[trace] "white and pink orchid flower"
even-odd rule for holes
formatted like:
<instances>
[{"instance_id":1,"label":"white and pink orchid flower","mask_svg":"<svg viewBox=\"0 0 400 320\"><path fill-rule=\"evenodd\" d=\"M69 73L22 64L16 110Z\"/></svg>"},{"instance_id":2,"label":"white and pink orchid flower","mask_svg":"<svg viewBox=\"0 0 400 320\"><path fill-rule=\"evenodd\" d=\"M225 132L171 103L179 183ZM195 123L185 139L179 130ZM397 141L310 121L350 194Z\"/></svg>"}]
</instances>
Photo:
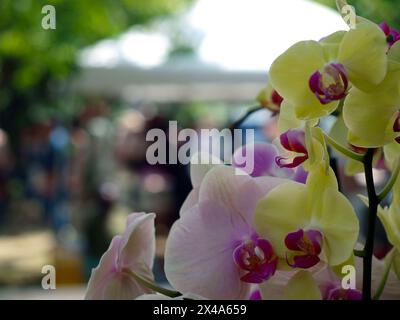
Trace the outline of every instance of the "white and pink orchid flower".
<instances>
[{"instance_id":1,"label":"white and pink orchid flower","mask_svg":"<svg viewBox=\"0 0 400 320\"><path fill-rule=\"evenodd\" d=\"M253 215L257 201L275 187L285 181L279 178L263 176L259 177L251 177L244 172L238 173L240 169L224 165L209 166L193 164L191 170L192 179L195 191L190 194L181 213L181 217L173 226L167 241L165 256L165 270L167 278L173 287L182 293L192 293L210 299L248 299L255 285L267 280L274 274L277 267L278 260L269 241L258 236L253 226Z\"/></svg>"},{"instance_id":2,"label":"white and pink orchid flower","mask_svg":"<svg viewBox=\"0 0 400 320\"><path fill-rule=\"evenodd\" d=\"M128 216L127 221L126 228L123 234L115 236L112 240L109 248L103 255L98 266L93 270L89 281L86 294L84 299L102 300L107 299L134 299L143 294L153 293L147 288L137 281L133 275L149 280L153 279L152 269L155 253L155 231L154 224L155 214L151 213L147 214L143 213L133 213Z\"/></svg>"}]
</instances>

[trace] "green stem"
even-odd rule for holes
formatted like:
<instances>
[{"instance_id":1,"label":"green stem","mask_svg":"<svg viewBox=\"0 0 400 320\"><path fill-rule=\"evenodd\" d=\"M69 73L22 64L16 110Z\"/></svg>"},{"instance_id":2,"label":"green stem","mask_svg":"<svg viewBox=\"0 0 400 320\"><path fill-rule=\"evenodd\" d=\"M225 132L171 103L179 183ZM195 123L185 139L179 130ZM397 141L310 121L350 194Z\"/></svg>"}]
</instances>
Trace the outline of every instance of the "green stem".
<instances>
[{"instance_id":1,"label":"green stem","mask_svg":"<svg viewBox=\"0 0 400 320\"><path fill-rule=\"evenodd\" d=\"M394 169L390 178L386 185L383 189L379 194L378 197L381 202L386 197L393 187L399 175L400 169L400 158L398 159L397 159Z\"/></svg>"},{"instance_id":2,"label":"green stem","mask_svg":"<svg viewBox=\"0 0 400 320\"><path fill-rule=\"evenodd\" d=\"M374 245L375 229L376 222L377 216L377 209L380 202L376 194L373 175L373 158L374 150L369 148L363 160L366 181L368 194L369 207L368 211L367 228L366 240L364 248L363 267L363 300L371 300L371 291L372 269L372 261Z\"/></svg>"},{"instance_id":3,"label":"green stem","mask_svg":"<svg viewBox=\"0 0 400 320\"><path fill-rule=\"evenodd\" d=\"M394 249L387 255L387 259L389 260L386 260L384 272L383 274L380 282L378 288L373 297L374 300L379 300L381 295L383 292L388 278L392 263L393 263L394 257L395 256L394 251L396 249Z\"/></svg>"},{"instance_id":4,"label":"green stem","mask_svg":"<svg viewBox=\"0 0 400 320\"><path fill-rule=\"evenodd\" d=\"M126 268L122 270L127 274L134 278L137 282L146 287L154 291L164 295L172 298L177 297L181 295L179 292L160 287L155 283L152 281L145 278L141 276L129 269Z\"/></svg>"},{"instance_id":5,"label":"green stem","mask_svg":"<svg viewBox=\"0 0 400 320\"><path fill-rule=\"evenodd\" d=\"M359 154L348 149L340 144L328 135L329 134L324 133L324 136L327 143L336 150L346 156L357 161L362 162L363 162L365 155Z\"/></svg>"}]
</instances>

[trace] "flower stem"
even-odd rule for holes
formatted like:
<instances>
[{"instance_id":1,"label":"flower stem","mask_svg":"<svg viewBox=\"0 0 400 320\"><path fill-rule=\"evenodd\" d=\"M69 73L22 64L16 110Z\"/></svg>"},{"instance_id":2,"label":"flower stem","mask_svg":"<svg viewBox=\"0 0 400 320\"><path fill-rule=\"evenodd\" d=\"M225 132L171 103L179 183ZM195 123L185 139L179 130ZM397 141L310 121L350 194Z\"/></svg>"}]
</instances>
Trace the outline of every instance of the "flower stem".
<instances>
[{"instance_id":1,"label":"flower stem","mask_svg":"<svg viewBox=\"0 0 400 320\"><path fill-rule=\"evenodd\" d=\"M364 161L365 155L360 154L356 153L345 147L340 144L328 135L329 134L324 133L324 135L325 139L328 144L339 152L348 157L357 161L362 162Z\"/></svg>"},{"instance_id":2,"label":"flower stem","mask_svg":"<svg viewBox=\"0 0 400 320\"><path fill-rule=\"evenodd\" d=\"M164 295L172 298L177 297L181 295L182 294L176 291L172 290L171 290L158 286L156 283L141 276L129 269L125 268L123 271L127 274L134 278L137 282L146 287L154 291Z\"/></svg>"},{"instance_id":3,"label":"flower stem","mask_svg":"<svg viewBox=\"0 0 400 320\"><path fill-rule=\"evenodd\" d=\"M244 115L233 123L232 124L229 128L232 131L237 128L252 114L259 110L263 109L263 107L261 106L255 106L247 111Z\"/></svg>"},{"instance_id":4,"label":"flower stem","mask_svg":"<svg viewBox=\"0 0 400 320\"><path fill-rule=\"evenodd\" d=\"M392 251L388 253L385 263L385 268L380 282L378 288L373 297L374 300L379 300L380 297L384 290L389 274L394 258L395 254L395 249L392 249Z\"/></svg>"},{"instance_id":5,"label":"flower stem","mask_svg":"<svg viewBox=\"0 0 400 320\"><path fill-rule=\"evenodd\" d=\"M364 157L363 161L368 195L369 207L368 211L367 228L366 240L364 248L363 267L363 300L371 300L371 291L372 269L372 261L374 245L375 232L375 228L377 216L377 209L380 201L376 193L374 182L373 173L373 158L374 150L369 148Z\"/></svg>"}]
</instances>

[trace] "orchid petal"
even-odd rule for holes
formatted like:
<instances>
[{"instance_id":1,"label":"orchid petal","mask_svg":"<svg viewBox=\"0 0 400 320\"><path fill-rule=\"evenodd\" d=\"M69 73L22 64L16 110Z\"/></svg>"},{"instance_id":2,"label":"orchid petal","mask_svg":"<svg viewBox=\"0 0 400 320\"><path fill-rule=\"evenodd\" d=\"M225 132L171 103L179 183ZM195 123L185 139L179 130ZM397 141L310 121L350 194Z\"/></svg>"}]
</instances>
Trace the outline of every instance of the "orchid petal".
<instances>
[{"instance_id":1,"label":"orchid petal","mask_svg":"<svg viewBox=\"0 0 400 320\"><path fill-rule=\"evenodd\" d=\"M197 188L192 189L189 193L182 205L179 212L180 216L186 212L188 210L198 203L199 191L199 187L195 187Z\"/></svg>"},{"instance_id":2,"label":"orchid petal","mask_svg":"<svg viewBox=\"0 0 400 320\"><path fill-rule=\"evenodd\" d=\"M127 219L127 225L123 235L115 236L111 242L109 249L104 253L97 268L93 269L87 288L86 299L132 299L144 293L151 293L152 291L138 283L124 270L127 269L147 279L152 279L153 275L151 269L153 264L155 249L154 214L136 213L131 213Z\"/></svg>"},{"instance_id":3,"label":"orchid petal","mask_svg":"<svg viewBox=\"0 0 400 320\"><path fill-rule=\"evenodd\" d=\"M398 79L400 79L400 69L391 63L390 69L385 80L373 91L366 93L356 88L352 88L344 104L343 111L343 118L349 130L348 139L350 143L357 146L369 148L380 147L393 141L397 135L393 129L393 125L396 118L400 103L400 98L398 86Z\"/></svg>"},{"instance_id":4,"label":"orchid petal","mask_svg":"<svg viewBox=\"0 0 400 320\"><path fill-rule=\"evenodd\" d=\"M324 38L319 41L323 48L326 62L327 61L335 61L337 58L341 41L346 33L346 31L337 31Z\"/></svg>"},{"instance_id":5,"label":"orchid petal","mask_svg":"<svg viewBox=\"0 0 400 320\"><path fill-rule=\"evenodd\" d=\"M102 299L107 300L115 300L113 299L122 300L131 300L145 293L151 293L151 290L139 284L128 275L121 273L113 273L103 289L103 295Z\"/></svg>"},{"instance_id":6,"label":"orchid petal","mask_svg":"<svg viewBox=\"0 0 400 320\"><path fill-rule=\"evenodd\" d=\"M385 162L389 169L393 171L396 168L394 168L396 160L399 158L400 154L400 144L394 141L392 143L385 145L384 150Z\"/></svg>"},{"instance_id":7,"label":"orchid petal","mask_svg":"<svg viewBox=\"0 0 400 320\"><path fill-rule=\"evenodd\" d=\"M378 209L378 215L385 229L387 237L390 243L395 246L400 251L400 208L393 204L388 208L383 208L379 206Z\"/></svg>"},{"instance_id":8,"label":"orchid petal","mask_svg":"<svg viewBox=\"0 0 400 320\"><path fill-rule=\"evenodd\" d=\"M336 101L323 105L320 102L309 88L309 79L312 74L324 66L325 62L323 48L321 44L315 41L304 41L296 43L275 60L271 67L269 72L272 85L288 103L294 106L297 118L305 120L318 118L326 115L332 112L337 106L339 102Z\"/></svg>"},{"instance_id":9,"label":"orchid petal","mask_svg":"<svg viewBox=\"0 0 400 320\"><path fill-rule=\"evenodd\" d=\"M202 201L218 199L219 203L229 209L231 213L231 219L234 221L244 222L251 224L251 217L245 216L245 213L240 211L240 207L244 204L238 202L237 198L240 193L238 191L243 184L251 182L253 178L243 172L243 174L237 175L237 170L241 170L240 169L227 166L219 166L210 170L203 179L199 192L199 201L202 202ZM251 201L247 201L244 203L248 203ZM245 211L249 213L249 210Z\"/></svg>"},{"instance_id":10,"label":"orchid petal","mask_svg":"<svg viewBox=\"0 0 400 320\"><path fill-rule=\"evenodd\" d=\"M250 293L251 285L240 281L241 272L234 262L232 254L235 241L239 240L248 233L246 222L240 226L232 223L230 210L218 201L207 201L193 207L180 218L173 226L167 241L165 255L165 270L167 278L173 287L183 293L191 292L212 299L246 299Z\"/></svg>"},{"instance_id":11,"label":"orchid petal","mask_svg":"<svg viewBox=\"0 0 400 320\"><path fill-rule=\"evenodd\" d=\"M234 152L233 159L233 167L240 168L253 177L257 177L267 175L272 171L275 164L275 158L278 152L276 147L274 145L266 143L257 143L253 144L248 144L239 148ZM246 159L249 157L252 157L254 161L252 170L250 172L245 163L240 163L241 158Z\"/></svg>"},{"instance_id":12,"label":"orchid petal","mask_svg":"<svg viewBox=\"0 0 400 320\"><path fill-rule=\"evenodd\" d=\"M374 23L365 20L357 25L357 27L348 31L343 37L338 54L338 61L344 65L349 75L349 79L354 85L360 89L373 85L377 85L383 81L386 75L387 69L387 54L388 46L386 42L386 37L382 30Z\"/></svg>"},{"instance_id":13,"label":"orchid petal","mask_svg":"<svg viewBox=\"0 0 400 320\"><path fill-rule=\"evenodd\" d=\"M350 203L337 189L337 184L332 171L327 175L322 170L310 174L306 186L295 182L291 182L279 185L258 202L255 213L255 223L257 234L270 240L278 256L285 257L286 249L284 242L286 235L299 229L315 229L320 231L324 238L324 249L329 265L339 264L348 258L352 252L353 248L358 236L359 227L358 220Z\"/></svg>"},{"instance_id":14,"label":"orchid petal","mask_svg":"<svg viewBox=\"0 0 400 320\"><path fill-rule=\"evenodd\" d=\"M155 214L151 213L147 214L143 212L141 213L133 213L129 215L127 222L127 226L120 243L119 266L122 268L136 268L140 271L144 267L145 276L152 277L150 272L148 271L152 269L155 253L155 231L154 224Z\"/></svg>"},{"instance_id":15,"label":"orchid petal","mask_svg":"<svg viewBox=\"0 0 400 320\"><path fill-rule=\"evenodd\" d=\"M299 166L296 171L295 176L294 174L293 180L300 183L306 183L307 178L308 176L308 172L304 170L302 166Z\"/></svg>"},{"instance_id":16,"label":"orchid petal","mask_svg":"<svg viewBox=\"0 0 400 320\"><path fill-rule=\"evenodd\" d=\"M103 290L110 275L110 271L116 266L118 256L118 252L122 238L121 236L115 236L112 240L108 249L101 258L98 266L92 270L91 276L88 283L87 290L85 295L85 299L101 299L103 294Z\"/></svg>"},{"instance_id":17,"label":"orchid petal","mask_svg":"<svg viewBox=\"0 0 400 320\"><path fill-rule=\"evenodd\" d=\"M278 256L284 259L287 249L284 242L286 235L307 225L311 217L311 213L307 208L307 189L305 185L294 182L289 182L280 185L270 191L268 195L260 200L257 204L254 219L257 233L264 238L269 239Z\"/></svg>"},{"instance_id":18,"label":"orchid petal","mask_svg":"<svg viewBox=\"0 0 400 320\"><path fill-rule=\"evenodd\" d=\"M296 128L301 128L304 126L304 122L298 119L296 115L294 106L285 100L282 103L278 120L278 127L279 131L281 134L291 129Z\"/></svg>"},{"instance_id":19,"label":"orchid petal","mask_svg":"<svg viewBox=\"0 0 400 320\"><path fill-rule=\"evenodd\" d=\"M322 296L319 288L317 284L310 273L311 272L305 271L299 271L290 279L285 288L283 294L283 298L286 300L322 300Z\"/></svg>"},{"instance_id":20,"label":"orchid petal","mask_svg":"<svg viewBox=\"0 0 400 320\"><path fill-rule=\"evenodd\" d=\"M400 63L400 41L397 41L390 49L388 53L388 59L396 62Z\"/></svg>"},{"instance_id":21,"label":"orchid petal","mask_svg":"<svg viewBox=\"0 0 400 320\"><path fill-rule=\"evenodd\" d=\"M222 161L218 158L211 154L206 152L198 152L193 155L190 162L190 175L193 188L199 187L201 183L206 174L213 168L217 166L222 164Z\"/></svg>"},{"instance_id":22,"label":"orchid petal","mask_svg":"<svg viewBox=\"0 0 400 320\"><path fill-rule=\"evenodd\" d=\"M359 222L357 217L351 204L344 195L337 190L337 183L333 171L330 169L327 175L323 169L313 171L309 176L307 183L307 188L309 189L308 198L308 205L311 209L312 221L321 231L324 237L324 250L327 260L330 265L337 265L349 258L353 251L353 249L359 235Z\"/></svg>"}]
</instances>

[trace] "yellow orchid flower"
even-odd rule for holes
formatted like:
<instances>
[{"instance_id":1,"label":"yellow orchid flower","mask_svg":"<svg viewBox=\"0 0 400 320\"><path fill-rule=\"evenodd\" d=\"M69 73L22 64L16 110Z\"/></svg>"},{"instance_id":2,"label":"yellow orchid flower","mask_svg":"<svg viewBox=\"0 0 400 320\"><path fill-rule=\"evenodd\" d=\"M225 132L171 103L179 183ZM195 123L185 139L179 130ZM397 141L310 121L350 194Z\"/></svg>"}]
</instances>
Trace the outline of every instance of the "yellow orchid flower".
<instances>
[{"instance_id":1,"label":"yellow orchid flower","mask_svg":"<svg viewBox=\"0 0 400 320\"><path fill-rule=\"evenodd\" d=\"M283 99L280 95L272 86L270 82L268 82L267 86L259 92L259 93L256 98L257 102L263 107L268 109L274 113L275 114L280 112L280 110Z\"/></svg>"},{"instance_id":2,"label":"yellow orchid flower","mask_svg":"<svg viewBox=\"0 0 400 320\"><path fill-rule=\"evenodd\" d=\"M384 32L375 24L365 19L359 21L356 28L345 32L337 32L319 41L302 41L295 44L275 60L270 69L270 78L272 86L276 89L287 102L294 106L297 118L305 120L319 118L331 113L337 108L339 101L346 96L350 83L360 88L364 88L379 84L385 77L387 69L387 52L388 46Z\"/></svg>"},{"instance_id":3,"label":"yellow orchid flower","mask_svg":"<svg viewBox=\"0 0 400 320\"><path fill-rule=\"evenodd\" d=\"M306 171L312 171L315 166L319 166L322 162L327 170L329 163L329 156L322 130L312 126L314 124L307 122L304 129L291 129L280 135L279 142L276 142L280 151L280 156L276 157L276 164L282 168L294 168L304 163L304 167Z\"/></svg>"},{"instance_id":4,"label":"yellow orchid flower","mask_svg":"<svg viewBox=\"0 0 400 320\"><path fill-rule=\"evenodd\" d=\"M278 129L280 134L284 133L291 129L304 129L306 126L306 124L311 127L313 127L317 125L319 121L318 119L305 121L297 118L294 106L284 99L281 104L278 120Z\"/></svg>"},{"instance_id":5,"label":"yellow orchid flower","mask_svg":"<svg viewBox=\"0 0 400 320\"><path fill-rule=\"evenodd\" d=\"M354 87L350 91L344 103L343 110L343 115L344 121L348 129L348 142L356 146L370 148L380 147L385 145L400 137L400 114L399 110L400 102L400 63L390 60L388 66L388 72L383 82L378 86L368 92L364 92Z\"/></svg>"},{"instance_id":6,"label":"yellow orchid flower","mask_svg":"<svg viewBox=\"0 0 400 320\"><path fill-rule=\"evenodd\" d=\"M278 186L258 202L255 213L255 224L257 232L261 235L268 238L275 249L278 256L283 259L287 259L289 266L301 268L309 268L315 265L321 260L326 262L330 265L337 265L348 259L351 255L359 233L359 223L351 204L338 190L336 178L331 168L327 171L322 162L309 173L306 185L293 182L289 182Z\"/></svg>"}]
</instances>

